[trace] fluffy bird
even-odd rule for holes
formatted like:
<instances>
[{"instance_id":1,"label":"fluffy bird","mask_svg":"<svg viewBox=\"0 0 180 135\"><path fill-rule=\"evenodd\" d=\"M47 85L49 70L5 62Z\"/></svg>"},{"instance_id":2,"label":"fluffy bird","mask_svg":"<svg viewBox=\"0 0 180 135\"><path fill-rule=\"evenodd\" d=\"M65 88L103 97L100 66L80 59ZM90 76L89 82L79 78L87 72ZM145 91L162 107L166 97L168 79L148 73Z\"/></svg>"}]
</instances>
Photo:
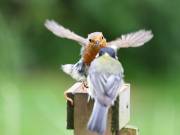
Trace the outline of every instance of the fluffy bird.
<instances>
[{"instance_id":1,"label":"fluffy bird","mask_svg":"<svg viewBox=\"0 0 180 135\"><path fill-rule=\"evenodd\" d=\"M100 49L99 55L91 64L89 68L88 75L87 79L89 87L89 91L88 89L89 94L95 101L92 113L88 123L88 129L91 131L96 132L101 135L105 133L106 128L106 124L108 112L109 107L114 104L114 100L115 101L118 94L118 90L122 87L124 83L123 78L123 68L120 62L116 59L116 55L115 51L111 48L104 48Z\"/></svg>"},{"instance_id":2,"label":"fluffy bird","mask_svg":"<svg viewBox=\"0 0 180 135\"><path fill-rule=\"evenodd\" d=\"M88 69L91 63L95 58L100 49L106 47L111 47L118 51L119 48L138 47L143 45L147 42L152 39L153 35L151 31L141 30L129 34L123 35L119 38L113 41L107 42L102 33L103 32L94 32L90 34L89 34L87 38L84 38L78 35L66 28L52 20L47 20L45 23L46 28L56 35L57 36L62 38L66 38L78 42L81 46L81 57L79 61L75 64L70 64L62 65L62 70L73 78L78 81L82 81L86 80Z\"/></svg>"}]
</instances>

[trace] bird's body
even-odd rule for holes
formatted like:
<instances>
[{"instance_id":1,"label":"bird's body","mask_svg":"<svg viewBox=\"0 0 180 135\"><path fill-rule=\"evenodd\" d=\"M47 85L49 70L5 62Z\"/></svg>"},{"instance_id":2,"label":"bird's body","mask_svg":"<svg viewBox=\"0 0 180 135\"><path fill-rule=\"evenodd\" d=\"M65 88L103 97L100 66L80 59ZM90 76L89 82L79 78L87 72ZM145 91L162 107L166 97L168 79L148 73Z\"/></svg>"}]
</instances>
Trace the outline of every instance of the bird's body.
<instances>
[{"instance_id":1,"label":"bird's body","mask_svg":"<svg viewBox=\"0 0 180 135\"><path fill-rule=\"evenodd\" d=\"M84 38L78 35L66 28L65 28L59 24L58 25L55 21L50 21L48 19L45 23L45 25L47 28L48 29L56 35L62 38L65 38L73 40L77 42L82 46L81 57L79 61L75 64L70 64L62 65L62 70L73 78L78 81L85 81L88 73L88 69L91 63L95 58L98 52L101 48L107 47L111 47L117 49L121 48L136 47L144 45L144 43L148 42L153 36L151 32L152 31L139 30L139 31L124 35L123 35L115 40L110 42L106 42L106 40L103 35L102 32L94 32L90 34L89 34L87 38Z\"/></svg>"},{"instance_id":2,"label":"bird's body","mask_svg":"<svg viewBox=\"0 0 180 135\"><path fill-rule=\"evenodd\" d=\"M99 51L100 48L98 47L92 47L89 45L87 45L84 50L82 57L83 57L83 61L86 65L90 65L90 64L92 61L96 56Z\"/></svg>"},{"instance_id":3,"label":"bird's body","mask_svg":"<svg viewBox=\"0 0 180 135\"><path fill-rule=\"evenodd\" d=\"M101 135L103 135L105 131L106 127L107 116L109 107L113 104L117 97L119 88L124 85L123 76L123 69L121 64L116 58L111 56L113 56L111 52L114 52L109 48L104 48L100 50L100 54L103 50L103 54L92 62L89 68L88 79L89 90L88 91L89 94L95 101L92 113L90 119L88 123L88 129L91 131L96 132Z\"/></svg>"},{"instance_id":4,"label":"bird's body","mask_svg":"<svg viewBox=\"0 0 180 135\"><path fill-rule=\"evenodd\" d=\"M90 77L92 73L95 74L96 74L96 76L101 76L102 72L104 75L104 77L109 78L112 74L115 75L120 75L122 79L123 77L123 73L124 71L122 66L120 62L106 55L103 56L98 58L93 61L92 64L89 69L89 73L90 73L88 77ZM88 78L89 90L89 94L93 99L95 94L94 89L92 83L89 79L91 78ZM109 79L105 80L103 80L107 82L108 80ZM95 78L97 79L99 77ZM105 73L107 74L104 74Z\"/></svg>"}]
</instances>

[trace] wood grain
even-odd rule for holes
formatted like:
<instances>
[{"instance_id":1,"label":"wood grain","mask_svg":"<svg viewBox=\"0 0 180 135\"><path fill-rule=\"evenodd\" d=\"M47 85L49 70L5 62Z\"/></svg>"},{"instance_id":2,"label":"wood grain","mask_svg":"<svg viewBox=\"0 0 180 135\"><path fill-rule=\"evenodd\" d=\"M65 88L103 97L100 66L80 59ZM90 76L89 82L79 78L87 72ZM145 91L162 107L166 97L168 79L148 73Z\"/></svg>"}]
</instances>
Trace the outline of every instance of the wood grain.
<instances>
[{"instance_id":1,"label":"wood grain","mask_svg":"<svg viewBox=\"0 0 180 135\"><path fill-rule=\"evenodd\" d=\"M88 96L87 94L77 93L79 94L75 94L74 99L74 117L75 115L74 120L74 135L99 135L95 133L93 133L87 130L87 123L89 120L93 106L93 101L91 100L88 102L87 103ZM111 130L111 111L109 111L108 116L108 120L107 124L108 123L107 127L108 127L106 132L105 135L112 135Z\"/></svg>"},{"instance_id":2,"label":"wood grain","mask_svg":"<svg viewBox=\"0 0 180 135\"><path fill-rule=\"evenodd\" d=\"M139 133L139 129L133 126L127 126L123 128L122 128L117 135L138 135Z\"/></svg>"}]
</instances>

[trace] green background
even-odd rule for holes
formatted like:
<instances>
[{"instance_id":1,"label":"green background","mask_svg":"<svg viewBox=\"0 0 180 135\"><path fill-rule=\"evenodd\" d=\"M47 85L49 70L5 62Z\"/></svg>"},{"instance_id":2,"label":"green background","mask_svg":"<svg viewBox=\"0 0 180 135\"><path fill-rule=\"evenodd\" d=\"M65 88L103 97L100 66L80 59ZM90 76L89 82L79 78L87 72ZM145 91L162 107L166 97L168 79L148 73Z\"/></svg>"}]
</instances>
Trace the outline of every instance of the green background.
<instances>
[{"instance_id":1,"label":"green background","mask_svg":"<svg viewBox=\"0 0 180 135\"><path fill-rule=\"evenodd\" d=\"M53 19L82 36L87 37L87 34L96 31L102 31L108 41L115 39L122 34L138 30L143 28L153 30L154 38L144 46L137 48L120 49L118 53L119 58L125 70L125 81L131 83L131 119L130 124L137 126L140 130L140 134L145 135L172 135L179 134L180 120L180 99L179 95L180 85L180 44L180 32L179 28L180 22L180 1L177 0L95 0L0 0L0 135L72 135L72 131L66 131L66 103L63 96L63 92L71 86L75 81L63 73L60 69L60 64L75 63L79 58L80 46L75 42L59 38L55 36L44 27L44 23L46 19Z\"/></svg>"}]
</instances>

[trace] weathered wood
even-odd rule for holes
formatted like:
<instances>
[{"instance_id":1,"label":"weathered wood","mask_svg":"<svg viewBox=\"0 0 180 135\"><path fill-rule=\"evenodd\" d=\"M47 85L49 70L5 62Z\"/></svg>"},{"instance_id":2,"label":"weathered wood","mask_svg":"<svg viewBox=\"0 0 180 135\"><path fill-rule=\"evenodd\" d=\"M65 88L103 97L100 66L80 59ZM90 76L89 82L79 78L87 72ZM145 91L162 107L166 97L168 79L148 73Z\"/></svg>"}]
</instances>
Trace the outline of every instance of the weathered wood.
<instances>
[{"instance_id":1,"label":"weathered wood","mask_svg":"<svg viewBox=\"0 0 180 135\"><path fill-rule=\"evenodd\" d=\"M131 126L129 126L129 125L121 129L117 135L139 135L139 129L137 127Z\"/></svg>"},{"instance_id":2,"label":"weathered wood","mask_svg":"<svg viewBox=\"0 0 180 135\"><path fill-rule=\"evenodd\" d=\"M127 125L127 124L130 120L130 86L129 84L125 84L123 88L120 90L119 97L119 130L123 128L123 127Z\"/></svg>"},{"instance_id":3,"label":"weathered wood","mask_svg":"<svg viewBox=\"0 0 180 135\"><path fill-rule=\"evenodd\" d=\"M93 133L87 130L87 124L89 120L92 110L93 106L93 102L91 99L89 102L87 101L88 97L88 94L77 93L76 95L75 93L74 102L74 135L99 135L95 133ZM111 119L110 110L108 114L107 130L105 135L112 135L111 130Z\"/></svg>"},{"instance_id":4,"label":"weathered wood","mask_svg":"<svg viewBox=\"0 0 180 135\"><path fill-rule=\"evenodd\" d=\"M67 101L67 116L66 120L67 118L67 123L66 127L68 130L73 129L74 129L74 105L72 105L70 101ZM82 83L78 82L76 83L70 88L65 92L66 95L74 101L74 94L77 93L85 93L83 92L88 93L83 90L82 92Z\"/></svg>"},{"instance_id":5,"label":"weathered wood","mask_svg":"<svg viewBox=\"0 0 180 135\"><path fill-rule=\"evenodd\" d=\"M67 127L65 128L70 129L74 129L74 106L72 106L71 102L68 101L67 104ZM67 96L73 100L74 100L74 95L71 93L67 93Z\"/></svg>"},{"instance_id":6,"label":"weathered wood","mask_svg":"<svg viewBox=\"0 0 180 135\"><path fill-rule=\"evenodd\" d=\"M74 126L74 135L98 135L95 133L93 133L87 130L87 124L89 120L93 107L94 102L91 99L88 103L88 95L86 91L87 90L83 90L80 83L76 84L67 91L74 94L74 110L71 108L72 107L69 103L67 104L69 107L71 111L68 112L69 118L67 118L67 127L70 127L67 129L73 129ZM120 89L119 90L119 95L116 101L114 106L113 106L109 109L107 125L107 130L105 134L106 135L118 135L120 129L127 125L130 119L130 85L125 85ZM72 111L74 114L74 116L72 116ZM73 122L74 124L71 123Z\"/></svg>"},{"instance_id":7,"label":"weathered wood","mask_svg":"<svg viewBox=\"0 0 180 135\"><path fill-rule=\"evenodd\" d=\"M119 96L118 96L113 106L112 107L112 117L111 126L111 130L114 134L116 131L119 131Z\"/></svg>"}]
</instances>

